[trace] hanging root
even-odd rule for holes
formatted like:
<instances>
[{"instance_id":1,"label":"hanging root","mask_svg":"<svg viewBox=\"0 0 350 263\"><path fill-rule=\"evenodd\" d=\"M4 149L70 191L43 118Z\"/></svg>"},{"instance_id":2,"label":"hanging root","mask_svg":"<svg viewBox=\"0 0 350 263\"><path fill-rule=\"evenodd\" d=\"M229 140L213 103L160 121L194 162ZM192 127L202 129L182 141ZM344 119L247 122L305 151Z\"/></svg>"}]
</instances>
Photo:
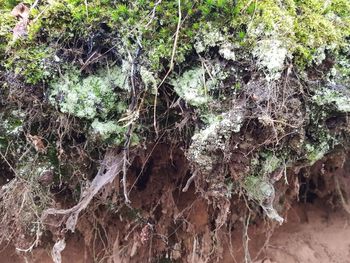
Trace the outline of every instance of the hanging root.
<instances>
[{"instance_id":1,"label":"hanging root","mask_svg":"<svg viewBox=\"0 0 350 263\"><path fill-rule=\"evenodd\" d=\"M105 186L113 181L117 175L125 169L126 170L128 165L124 161L124 153L115 154L114 150L107 152L107 153L97 174L93 180L89 188L84 191L81 195L81 198L78 204L68 209L59 209L51 208L44 211L41 217L43 222L50 215L63 215L66 219L66 229L74 232L78 217L80 212L87 207L95 195Z\"/></svg>"},{"instance_id":2,"label":"hanging root","mask_svg":"<svg viewBox=\"0 0 350 263\"><path fill-rule=\"evenodd\" d=\"M190 185L194 180L197 176L198 174L197 170L196 169L193 173L193 174L188 180L185 186L182 190L182 192L187 192Z\"/></svg>"}]
</instances>

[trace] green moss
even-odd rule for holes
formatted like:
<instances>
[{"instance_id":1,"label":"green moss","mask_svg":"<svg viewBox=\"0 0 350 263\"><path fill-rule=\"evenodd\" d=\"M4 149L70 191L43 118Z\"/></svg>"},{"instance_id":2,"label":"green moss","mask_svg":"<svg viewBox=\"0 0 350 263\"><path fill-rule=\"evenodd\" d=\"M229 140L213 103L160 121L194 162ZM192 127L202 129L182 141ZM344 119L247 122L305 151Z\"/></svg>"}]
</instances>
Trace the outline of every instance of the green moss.
<instances>
[{"instance_id":1,"label":"green moss","mask_svg":"<svg viewBox=\"0 0 350 263\"><path fill-rule=\"evenodd\" d=\"M174 60L176 64L181 64L195 51L203 55L212 47L217 46L222 50L218 53L227 60L235 60L237 49L243 48L243 57L248 58L252 55L256 57L262 69L268 69L274 78L279 76L286 58L293 59L296 64L304 66L319 60L324 52L336 54L346 43L346 38L350 33L350 7L347 0L340 0L325 2L321 0L303 1L285 1L263 0L259 1L237 0L202 0L195 3L186 0L181 2L182 21ZM171 57L178 20L178 7L176 1L160 1L153 13L154 3L141 0L119 3L108 1L96 1L85 4L77 0L65 0L39 4L32 9L28 40L18 44L8 58L9 69L23 74L29 83L38 83L53 73L40 63L46 56L51 42L61 48L72 48L77 42L84 43L91 48L101 46L108 48L116 48L124 59L129 56L128 52L136 49L139 41L142 45L143 55L146 67L156 72L168 66ZM3 16L0 20L0 35L3 50L10 41L11 31L15 22L15 18L10 18L8 6L14 6L10 1L2 1ZM21 60L26 61L22 65L14 66L15 56L20 56ZM263 56L270 53L279 54L278 59L273 56ZM269 48L271 53L261 47ZM30 51L30 48L39 49ZM272 64L273 60L279 63ZM274 52L275 46L278 52Z\"/></svg>"},{"instance_id":2,"label":"green moss","mask_svg":"<svg viewBox=\"0 0 350 263\"><path fill-rule=\"evenodd\" d=\"M54 71L54 67L52 62L54 53L53 49L49 48L44 45L35 46L29 45L18 49L11 49L10 58L7 60L6 69L13 72L18 76L23 77L26 83L31 84L37 84L49 80L52 76Z\"/></svg>"},{"instance_id":3,"label":"green moss","mask_svg":"<svg viewBox=\"0 0 350 263\"><path fill-rule=\"evenodd\" d=\"M239 1L237 7L239 11L231 24L235 27L244 27L244 25L248 25L245 41L250 43L254 46L258 46L257 42L263 39L276 39L283 42L289 53L293 55L295 63L301 66L308 65L315 60L318 48L323 47L329 52L337 52L346 42L346 38L350 33L349 28L350 22L348 14L350 9L349 2L345 0L325 2L321 0L303 1L293 1L291 0L282 2L270 0L264 0L254 3L249 8L245 5L246 1Z\"/></svg>"},{"instance_id":4,"label":"green moss","mask_svg":"<svg viewBox=\"0 0 350 263\"><path fill-rule=\"evenodd\" d=\"M7 48L7 43L9 43L12 39L12 30L14 27L16 22L14 17L9 14L8 10L2 10L0 7L0 60L4 60L5 53Z\"/></svg>"}]
</instances>

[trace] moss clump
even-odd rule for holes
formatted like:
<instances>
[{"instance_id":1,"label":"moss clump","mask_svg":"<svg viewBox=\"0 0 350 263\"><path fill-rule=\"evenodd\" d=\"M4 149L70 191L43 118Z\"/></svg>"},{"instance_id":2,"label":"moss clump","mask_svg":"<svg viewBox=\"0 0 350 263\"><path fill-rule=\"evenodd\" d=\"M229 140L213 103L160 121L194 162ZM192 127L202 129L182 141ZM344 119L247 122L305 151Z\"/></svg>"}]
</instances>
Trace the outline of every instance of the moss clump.
<instances>
[{"instance_id":1,"label":"moss clump","mask_svg":"<svg viewBox=\"0 0 350 263\"><path fill-rule=\"evenodd\" d=\"M9 52L10 57L5 65L7 70L11 72L14 72L16 76L22 76L27 84L39 84L45 81L50 80L55 73L54 60L54 50L50 48L45 45L39 45L33 46L29 43L28 46L25 46L19 49L15 49L11 48Z\"/></svg>"},{"instance_id":2,"label":"moss clump","mask_svg":"<svg viewBox=\"0 0 350 263\"><path fill-rule=\"evenodd\" d=\"M290 1L278 2L271 0L263 0L252 4L251 8L246 11L247 15L237 19L244 24L248 24L247 39L249 42L260 39L269 39L273 38L283 42L285 46L295 58L295 63L301 65L305 65L309 64L315 60L317 56L319 47L322 47L329 52L335 52L341 48L346 44L346 37L350 35L349 26L350 21L349 16L350 6L348 1L344 0L326 2L321 0L303 1ZM252 22L248 22L249 17L253 17ZM240 6L244 7L243 0Z\"/></svg>"},{"instance_id":3,"label":"moss clump","mask_svg":"<svg viewBox=\"0 0 350 263\"><path fill-rule=\"evenodd\" d=\"M187 57L196 52L201 55L207 55L212 47L219 47L219 54L224 58L231 61L235 60L238 54L246 59L256 57L261 66L272 72L268 77L277 77L283 65L284 58L293 59L295 63L303 67L317 61L321 61L325 53L337 54L346 44L346 39L350 34L350 6L347 0L339 0L326 2L322 0L302 1L284 1L264 0L260 1L238 0L213 1L203 0L194 2L186 0L181 2L182 21L174 60L176 64L184 63ZM178 20L178 7L175 1L162 1L157 4L141 0L119 3L107 1L97 1L85 4L75 0L65 0L40 3L30 11L29 37L26 41L18 40L7 60L13 61L17 53L23 53L22 58L27 58L29 62L22 65L20 71L30 84L37 83L49 76L51 71L43 68L41 64L33 64L34 61L43 60L42 56L37 57L39 52L27 51L32 47L44 46L41 50L46 50L54 44L55 48L63 52L69 49L84 50L90 55L93 51L110 50L107 55L125 59L138 47L142 46L142 58L148 68L156 72L167 67L171 57ZM1 27L0 35L3 47L10 45L11 28L13 28L14 18L10 22L6 19L0 20ZM4 16L8 16L13 5L8 1L3 1L0 6L3 10ZM276 48L276 52L271 53L279 56L265 56L267 48ZM7 70L15 70L16 67L11 67ZM74 57L80 53L75 51ZM28 1L29 5L35 1Z\"/></svg>"},{"instance_id":4,"label":"moss clump","mask_svg":"<svg viewBox=\"0 0 350 263\"><path fill-rule=\"evenodd\" d=\"M3 60L5 59L5 53L8 45L7 45L12 39L12 30L14 27L16 22L14 17L10 15L10 13L6 10L2 9L0 3L0 59Z\"/></svg>"}]
</instances>

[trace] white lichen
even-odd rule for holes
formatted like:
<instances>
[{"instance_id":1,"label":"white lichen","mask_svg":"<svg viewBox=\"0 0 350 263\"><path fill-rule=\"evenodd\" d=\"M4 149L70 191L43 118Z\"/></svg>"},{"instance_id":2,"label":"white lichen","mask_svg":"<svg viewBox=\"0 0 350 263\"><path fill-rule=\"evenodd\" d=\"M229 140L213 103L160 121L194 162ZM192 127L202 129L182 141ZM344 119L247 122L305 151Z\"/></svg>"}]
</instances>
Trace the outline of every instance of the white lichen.
<instances>
[{"instance_id":1,"label":"white lichen","mask_svg":"<svg viewBox=\"0 0 350 263\"><path fill-rule=\"evenodd\" d=\"M123 134L124 129L120 126L114 121L110 121L102 122L97 119L95 119L92 123L91 125L92 131L95 134L99 136L104 140L108 139L111 135L116 134Z\"/></svg>"},{"instance_id":2,"label":"white lichen","mask_svg":"<svg viewBox=\"0 0 350 263\"><path fill-rule=\"evenodd\" d=\"M18 136L22 131L23 133L23 122L25 117L25 113L19 110L13 110L9 116L4 116L4 114L0 114L0 139L4 136Z\"/></svg>"},{"instance_id":3,"label":"white lichen","mask_svg":"<svg viewBox=\"0 0 350 263\"><path fill-rule=\"evenodd\" d=\"M210 99L208 95L208 84L205 80L205 73L203 68L199 67L184 72L182 75L177 78L172 80L171 83L174 87L175 92L183 99L188 103L194 106L198 106L207 103Z\"/></svg>"},{"instance_id":4,"label":"white lichen","mask_svg":"<svg viewBox=\"0 0 350 263\"><path fill-rule=\"evenodd\" d=\"M153 94L155 94L157 91L158 82L155 76L155 74L150 71L145 67L141 66L140 71L141 78L145 86L145 89Z\"/></svg>"},{"instance_id":5,"label":"white lichen","mask_svg":"<svg viewBox=\"0 0 350 263\"><path fill-rule=\"evenodd\" d=\"M285 59L290 56L286 47L281 40L275 39L263 39L258 42L253 50L253 54L257 59L258 66L263 70L267 70L266 75L267 80L278 80L281 76L281 74L284 68Z\"/></svg>"},{"instance_id":6,"label":"white lichen","mask_svg":"<svg viewBox=\"0 0 350 263\"><path fill-rule=\"evenodd\" d=\"M215 63L211 64L207 64L206 66L193 68L184 72L183 74L173 79L169 82L174 86L175 93L189 104L193 106L199 106L204 105L213 100L212 96L211 98L212 91L219 89L222 83L229 75L229 71L225 71L219 63Z\"/></svg>"},{"instance_id":7,"label":"white lichen","mask_svg":"<svg viewBox=\"0 0 350 263\"><path fill-rule=\"evenodd\" d=\"M127 76L120 67L114 67L113 68L102 70L96 74L85 77L82 77L78 70L73 69L55 82L52 83L50 87L50 95L49 99L51 103L58 106L62 112L71 114L77 117L89 119L93 119L97 117L105 118L112 110L123 111L120 104L117 103L117 96L114 90L115 87L128 91Z\"/></svg>"},{"instance_id":8,"label":"white lichen","mask_svg":"<svg viewBox=\"0 0 350 263\"><path fill-rule=\"evenodd\" d=\"M219 47L219 52L220 56L227 60L232 60L233 62L236 58L234 48L235 50L235 46L230 42L229 37L225 34L218 28L209 23L205 27L200 29L197 34L195 38L194 48L198 54L202 53L209 50L209 48L214 47Z\"/></svg>"},{"instance_id":9,"label":"white lichen","mask_svg":"<svg viewBox=\"0 0 350 263\"><path fill-rule=\"evenodd\" d=\"M217 153L220 152L225 155L229 155L229 147L228 147L231 135L240 131L244 118L244 109L237 105L229 111L218 116L213 122L208 124L208 126L195 134L192 138L192 143L189 149L187 157L191 162L195 164L197 169L203 174L210 174L213 168L213 164L219 161L223 161L218 159Z\"/></svg>"},{"instance_id":10,"label":"white lichen","mask_svg":"<svg viewBox=\"0 0 350 263\"><path fill-rule=\"evenodd\" d=\"M338 111L345 112L350 112L350 93L348 90L344 90L345 88L346 87L339 86L339 90L340 91L334 90L338 88L338 86L334 86L333 89L327 88L320 89L316 90L315 94L312 98L315 103L320 106L322 106L329 105L329 106L333 105Z\"/></svg>"},{"instance_id":11,"label":"white lichen","mask_svg":"<svg viewBox=\"0 0 350 263\"><path fill-rule=\"evenodd\" d=\"M234 50L234 46L230 43L227 42L227 43L222 44L219 49L219 54L224 58L227 60L230 60L235 61L236 59L235 53Z\"/></svg>"},{"instance_id":12,"label":"white lichen","mask_svg":"<svg viewBox=\"0 0 350 263\"><path fill-rule=\"evenodd\" d=\"M218 45L218 43L225 41L225 38L218 28L214 27L212 24L208 23L205 28L203 28L199 30L195 38L195 42L194 47L197 53L201 53L207 50L209 49L207 48L213 47Z\"/></svg>"}]
</instances>

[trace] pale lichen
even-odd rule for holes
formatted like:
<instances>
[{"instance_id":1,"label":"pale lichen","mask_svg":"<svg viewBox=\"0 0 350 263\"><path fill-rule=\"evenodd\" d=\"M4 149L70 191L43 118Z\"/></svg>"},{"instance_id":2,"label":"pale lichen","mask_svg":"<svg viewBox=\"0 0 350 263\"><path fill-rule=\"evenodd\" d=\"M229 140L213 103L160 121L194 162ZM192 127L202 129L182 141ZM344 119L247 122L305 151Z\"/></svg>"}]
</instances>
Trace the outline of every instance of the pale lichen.
<instances>
[{"instance_id":1,"label":"pale lichen","mask_svg":"<svg viewBox=\"0 0 350 263\"><path fill-rule=\"evenodd\" d=\"M324 157L331 149L331 148L328 141L325 140L317 144L306 144L305 146L306 154L306 158L309 162L309 165L312 165L317 161ZM331 138L328 139L331 140Z\"/></svg>"},{"instance_id":2,"label":"pale lichen","mask_svg":"<svg viewBox=\"0 0 350 263\"><path fill-rule=\"evenodd\" d=\"M112 111L123 112L127 107L117 101L117 96L113 89L116 87L128 90L127 81L127 77L122 69L118 67L115 67L110 69L101 71L94 75L91 75L84 78L78 71L73 69L62 77L52 83L50 89L50 97L49 99L52 104L57 105L62 112L71 114L77 117L89 119L93 119L98 116L104 118Z\"/></svg>"},{"instance_id":3,"label":"pale lichen","mask_svg":"<svg viewBox=\"0 0 350 263\"><path fill-rule=\"evenodd\" d=\"M221 161L219 156L217 155L218 151L225 155L229 155L229 143L231 135L240 131L244 118L245 110L239 105L237 105L229 111L220 115L211 123L205 128L194 134L192 138L192 142L187 155L188 159L200 170L202 174L207 174L211 173L213 166L216 162Z\"/></svg>"},{"instance_id":4,"label":"pale lichen","mask_svg":"<svg viewBox=\"0 0 350 263\"><path fill-rule=\"evenodd\" d=\"M223 58L227 60L236 61L235 49L238 48L229 40L229 36L221 31L220 29L214 26L209 22L207 25L199 30L195 38L194 48L198 54L205 52L207 52L210 48L215 47L219 47L219 55Z\"/></svg>"},{"instance_id":5,"label":"pale lichen","mask_svg":"<svg viewBox=\"0 0 350 263\"><path fill-rule=\"evenodd\" d=\"M331 88L325 88L319 89L315 91L315 95L312 98L315 103L319 106L333 105L338 111L343 112L350 112L350 92L344 87L340 85L341 86L333 86L331 90Z\"/></svg>"},{"instance_id":6,"label":"pale lichen","mask_svg":"<svg viewBox=\"0 0 350 263\"><path fill-rule=\"evenodd\" d=\"M197 106L205 104L211 99L208 94L208 90L211 84L205 81L205 72L203 68L199 67L184 72L182 75L177 78L172 80L171 82L174 87L175 92L183 99L190 104L194 106Z\"/></svg>"},{"instance_id":7,"label":"pale lichen","mask_svg":"<svg viewBox=\"0 0 350 263\"><path fill-rule=\"evenodd\" d=\"M264 72L265 68L267 70L266 75L267 80L275 80L279 79L284 68L286 58L291 57L288 51L287 47L284 46L283 42L277 39L265 39L257 42L257 44L253 51L253 55L257 58L258 65Z\"/></svg>"},{"instance_id":8,"label":"pale lichen","mask_svg":"<svg viewBox=\"0 0 350 263\"><path fill-rule=\"evenodd\" d=\"M96 136L100 136L102 140L106 140L110 138L113 135L120 134L120 136L123 136L124 129L114 121L108 121L102 122L97 119L96 119L91 123L92 133L98 135Z\"/></svg>"},{"instance_id":9,"label":"pale lichen","mask_svg":"<svg viewBox=\"0 0 350 263\"><path fill-rule=\"evenodd\" d=\"M9 116L5 116L4 114L0 114L0 121L1 119L0 126L0 134L4 136L18 136L23 130L23 124L25 116L25 113L20 110L13 110Z\"/></svg>"},{"instance_id":10,"label":"pale lichen","mask_svg":"<svg viewBox=\"0 0 350 263\"><path fill-rule=\"evenodd\" d=\"M227 60L230 60L235 61L236 59L235 51L234 50L235 48L233 44L228 42L226 42L222 44L219 49L219 54L224 58Z\"/></svg>"},{"instance_id":11,"label":"pale lichen","mask_svg":"<svg viewBox=\"0 0 350 263\"><path fill-rule=\"evenodd\" d=\"M206 64L205 66L192 68L183 72L183 74L179 76L173 78L170 82L174 87L174 89L178 96L180 97L189 104L193 106L198 107L206 105L214 100L213 95L212 97L213 92L218 91L222 85L222 83L230 74L234 73L234 69L224 70L221 64L217 62L213 62L210 64Z\"/></svg>"},{"instance_id":12,"label":"pale lichen","mask_svg":"<svg viewBox=\"0 0 350 263\"><path fill-rule=\"evenodd\" d=\"M263 209L265 213L270 219L275 220L281 224L282 224L284 220L277 212L273 207L273 203L275 196L275 189L272 183L267 180L266 177L254 176L247 176L244 181L242 185L246 192L249 198L257 202Z\"/></svg>"},{"instance_id":13,"label":"pale lichen","mask_svg":"<svg viewBox=\"0 0 350 263\"><path fill-rule=\"evenodd\" d=\"M220 42L226 41L225 37L218 28L214 26L210 23L209 23L199 30L195 38L195 42L194 47L197 53L201 53L207 50L211 47L217 46Z\"/></svg>"},{"instance_id":14,"label":"pale lichen","mask_svg":"<svg viewBox=\"0 0 350 263\"><path fill-rule=\"evenodd\" d=\"M141 65L140 72L141 78L145 86L146 91L148 91L153 94L155 94L157 91L158 80L157 79L155 76L155 74L148 70L146 67L142 66Z\"/></svg>"}]
</instances>

